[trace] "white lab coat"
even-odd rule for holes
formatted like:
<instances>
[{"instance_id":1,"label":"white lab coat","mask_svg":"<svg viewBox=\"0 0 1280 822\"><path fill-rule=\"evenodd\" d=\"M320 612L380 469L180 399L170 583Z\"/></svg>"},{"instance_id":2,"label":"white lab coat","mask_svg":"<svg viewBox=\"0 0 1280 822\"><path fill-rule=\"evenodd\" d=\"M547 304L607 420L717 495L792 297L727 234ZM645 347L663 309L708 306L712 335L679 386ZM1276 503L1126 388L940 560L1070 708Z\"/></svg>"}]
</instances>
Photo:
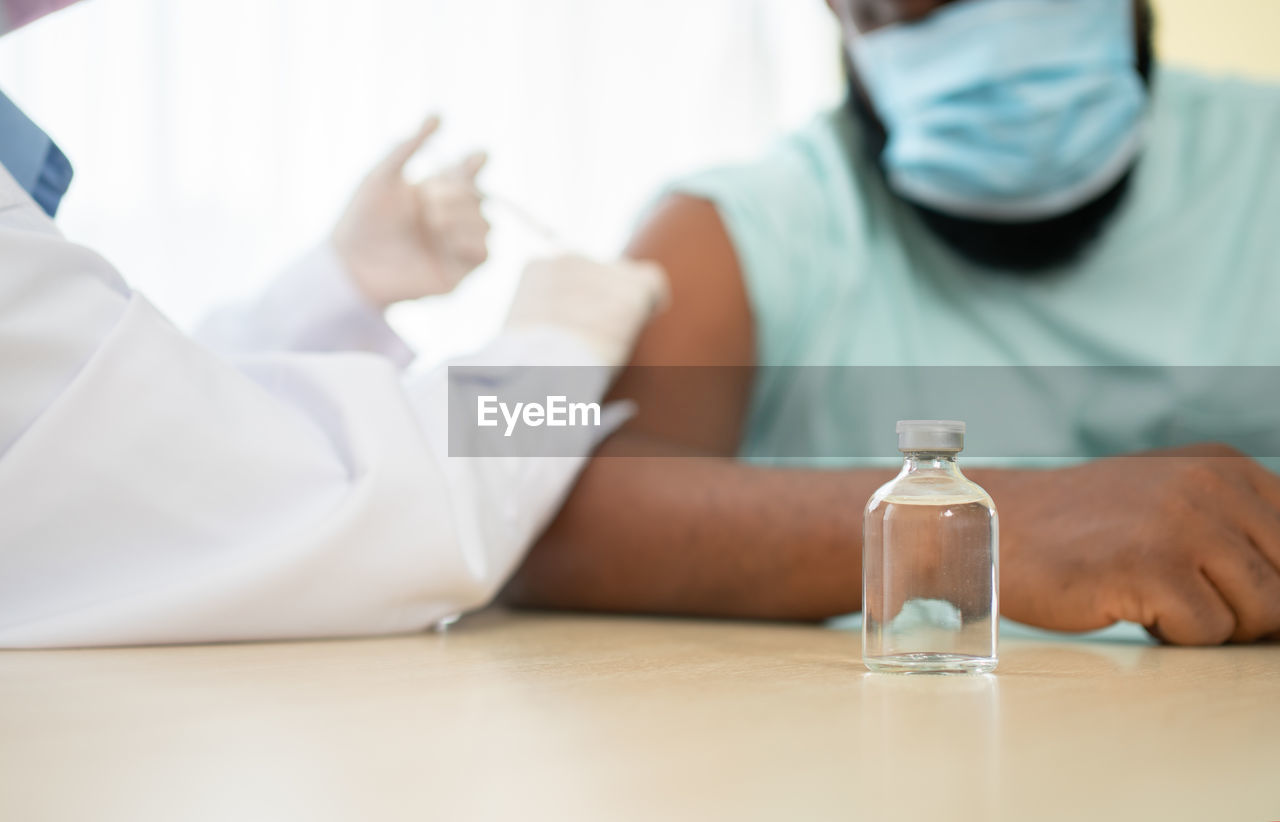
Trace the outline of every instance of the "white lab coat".
<instances>
[{"instance_id":1,"label":"white lab coat","mask_svg":"<svg viewBox=\"0 0 1280 822\"><path fill-rule=\"evenodd\" d=\"M412 355L375 312L360 303L332 256L323 251L283 277L258 305L214 317L200 343L181 333L96 254L64 239L22 189L0 167L0 647L46 647L340 636L420 630L488 603L565 496L583 459L447 458L445 370L404 377L399 369ZM547 328L502 335L468 362L506 364L600 364L589 348L568 332ZM347 349L376 353L296 353Z\"/></svg>"}]
</instances>

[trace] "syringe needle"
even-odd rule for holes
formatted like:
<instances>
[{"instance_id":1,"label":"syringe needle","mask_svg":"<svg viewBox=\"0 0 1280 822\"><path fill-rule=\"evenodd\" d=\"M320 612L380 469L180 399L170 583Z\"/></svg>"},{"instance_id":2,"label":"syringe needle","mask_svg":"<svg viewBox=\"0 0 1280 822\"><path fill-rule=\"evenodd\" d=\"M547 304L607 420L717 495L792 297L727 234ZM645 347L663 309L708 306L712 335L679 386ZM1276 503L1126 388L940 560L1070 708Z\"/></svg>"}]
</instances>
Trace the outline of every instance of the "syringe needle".
<instances>
[{"instance_id":1,"label":"syringe needle","mask_svg":"<svg viewBox=\"0 0 1280 822\"><path fill-rule=\"evenodd\" d=\"M547 242L563 251L569 251L574 247L565 240L561 234L536 217L528 210L504 195L496 194L491 191L485 191L484 196L486 201L496 204L515 217L528 228Z\"/></svg>"}]
</instances>

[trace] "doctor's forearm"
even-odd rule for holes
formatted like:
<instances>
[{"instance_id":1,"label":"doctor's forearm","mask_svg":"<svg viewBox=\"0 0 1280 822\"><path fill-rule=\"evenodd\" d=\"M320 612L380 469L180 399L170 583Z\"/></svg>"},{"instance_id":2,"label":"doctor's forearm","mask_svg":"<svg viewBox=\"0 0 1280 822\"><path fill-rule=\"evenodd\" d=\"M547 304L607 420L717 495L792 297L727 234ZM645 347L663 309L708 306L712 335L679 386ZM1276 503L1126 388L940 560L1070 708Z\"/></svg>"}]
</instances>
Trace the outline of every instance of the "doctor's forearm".
<instances>
[{"instance_id":1,"label":"doctor's forearm","mask_svg":"<svg viewBox=\"0 0 1280 822\"><path fill-rule=\"evenodd\" d=\"M816 620L858 610L861 605L861 531L863 506L873 491L891 475L883 471L823 471L753 467L721 456L616 456L642 452L641 440L623 433L609 442L584 472L569 502L541 539L507 589L507 601L521 606L729 617Z\"/></svg>"}]
</instances>

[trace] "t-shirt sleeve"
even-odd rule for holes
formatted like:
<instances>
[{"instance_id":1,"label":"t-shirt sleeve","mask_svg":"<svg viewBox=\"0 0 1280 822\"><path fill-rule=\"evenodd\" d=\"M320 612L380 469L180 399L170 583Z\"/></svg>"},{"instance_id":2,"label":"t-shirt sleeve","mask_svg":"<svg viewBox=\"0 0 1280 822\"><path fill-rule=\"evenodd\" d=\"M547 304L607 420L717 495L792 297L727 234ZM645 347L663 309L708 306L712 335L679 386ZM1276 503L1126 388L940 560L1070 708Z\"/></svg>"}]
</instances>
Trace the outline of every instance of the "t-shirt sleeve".
<instances>
[{"instance_id":1,"label":"t-shirt sleeve","mask_svg":"<svg viewBox=\"0 0 1280 822\"><path fill-rule=\"evenodd\" d=\"M709 200L718 211L737 256L753 312L757 339L758 365L784 365L802 363L803 338L814 319L830 305L831 290L850 287L851 249L857 245L857 224L849 209L856 199L844 151L829 120L789 138L757 163L712 169L675 180L666 191Z\"/></svg>"},{"instance_id":2,"label":"t-shirt sleeve","mask_svg":"<svg viewBox=\"0 0 1280 822\"><path fill-rule=\"evenodd\" d=\"M787 348L802 298L803 284L793 276L804 268L797 254L805 243L812 197L791 163L768 162L752 165L720 167L681 178L668 187L667 192L696 197L711 202L717 210L735 252L752 310L756 331L758 365L772 365Z\"/></svg>"}]
</instances>

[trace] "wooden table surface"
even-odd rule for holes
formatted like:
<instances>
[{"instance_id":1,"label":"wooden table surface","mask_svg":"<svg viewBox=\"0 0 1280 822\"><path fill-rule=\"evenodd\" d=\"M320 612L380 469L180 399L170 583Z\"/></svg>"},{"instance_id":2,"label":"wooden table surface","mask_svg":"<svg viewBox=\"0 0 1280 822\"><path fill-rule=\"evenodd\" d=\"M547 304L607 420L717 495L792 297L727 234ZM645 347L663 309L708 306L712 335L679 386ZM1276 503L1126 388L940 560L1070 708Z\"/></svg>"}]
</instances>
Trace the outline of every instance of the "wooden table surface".
<instances>
[{"instance_id":1,"label":"wooden table surface","mask_svg":"<svg viewBox=\"0 0 1280 822\"><path fill-rule=\"evenodd\" d=\"M445 634L353 641L41 652L0 652L0 821L403 820L515 819L1052 820L1128 819L1263 822L1280 819L1280 646L1183 650L1107 643L1007 641L994 677L871 676L859 664L857 634L804 626L492 612L464 621Z\"/></svg>"}]
</instances>

